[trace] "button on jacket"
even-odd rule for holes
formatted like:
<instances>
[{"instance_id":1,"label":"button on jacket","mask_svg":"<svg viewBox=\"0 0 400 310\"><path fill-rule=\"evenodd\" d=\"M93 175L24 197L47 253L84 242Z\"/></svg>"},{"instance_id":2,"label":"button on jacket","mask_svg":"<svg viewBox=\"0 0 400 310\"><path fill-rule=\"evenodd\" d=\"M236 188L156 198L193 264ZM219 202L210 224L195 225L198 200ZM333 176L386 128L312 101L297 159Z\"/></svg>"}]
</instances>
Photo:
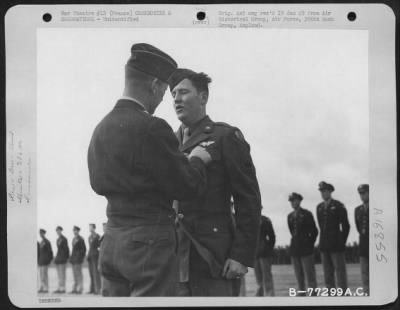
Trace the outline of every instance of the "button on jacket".
<instances>
[{"instance_id":1,"label":"button on jacket","mask_svg":"<svg viewBox=\"0 0 400 310\"><path fill-rule=\"evenodd\" d=\"M213 160L207 167L207 188L205 194L195 199L179 200L179 214L188 230L192 233L195 239L210 251L222 267L228 257L250 267L254 266L257 239L259 230L261 207L260 193L255 168L250 153L250 148L240 131L236 128L224 123L215 123L207 116L197 123L188 140L183 143L183 130L182 126L176 133L180 144L180 149L187 154L198 145L204 146L210 153ZM209 271L207 263L198 256L188 258L189 252L188 248L180 247L181 274L187 274L183 269L187 269L189 264L198 270ZM234 200L235 214L232 217L231 202L231 196ZM180 230L178 234L184 234Z\"/></svg>"},{"instance_id":2,"label":"button on jacket","mask_svg":"<svg viewBox=\"0 0 400 310\"><path fill-rule=\"evenodd\" d=\"M292 211L287 217L289 230L292 236L290 244L290 255L296 257L312 255L314 250L314 246L318 233L315 221L312 213L304 208L299 207L298 211Z\"/></svg>"},{"instance_id":3,"label":"button on jacket","mask_svg":"<svg viewBox=\"0 0 400 310\"><path fill-rule=\"evenodd\" d=\"M317 216L320 229L320 235L319 246L321 251L333 252L344 251L350 227L348 220L347 211L344 205L340 201L332 199L327 206L323 201L317 207Z\"/></svg>"},{"instance_id":4,"label":"button on jacket","mask_svg":"<svg viewBox=\"0 0 400 310\"><path fill-rule=\"evenodd\" d=\"M369 258L369 208L363 205L361 205L355 208L355 221L357 230L359 234L359 246L360 256Z\"/></svg>"}]
</instances>

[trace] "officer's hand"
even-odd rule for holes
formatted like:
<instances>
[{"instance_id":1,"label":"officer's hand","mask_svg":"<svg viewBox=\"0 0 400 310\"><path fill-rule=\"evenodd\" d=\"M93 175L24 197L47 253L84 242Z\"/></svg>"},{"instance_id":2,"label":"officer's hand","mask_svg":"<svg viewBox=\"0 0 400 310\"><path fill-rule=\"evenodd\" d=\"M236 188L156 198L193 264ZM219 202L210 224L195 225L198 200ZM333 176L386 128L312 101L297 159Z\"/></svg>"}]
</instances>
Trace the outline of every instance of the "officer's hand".
<instances>
[{"instance_id":1,"label":"officer's hand","mask_svg":"<svg viewBox=\"0 0 400 310\"><path fill-rule=\"evenodd\" d=\"M194 156L198 157L206 164L210 163L212 160L212 158L210 154L204 147L200 146L196 146L189 155L189 159L190 158Z\"/></svg>"},{"instance_id":2,"label":"officer's hand","mask_svg":"<svg viewBox=\"0 0 400 310\"><path fill-rule=\"evenodd\" d=\"M240 263L232 259L227 259L224 266L222 276L228 279L233 279L238 278L244 275L248 272L248 268Z\"/></svg>"}]
</instances>

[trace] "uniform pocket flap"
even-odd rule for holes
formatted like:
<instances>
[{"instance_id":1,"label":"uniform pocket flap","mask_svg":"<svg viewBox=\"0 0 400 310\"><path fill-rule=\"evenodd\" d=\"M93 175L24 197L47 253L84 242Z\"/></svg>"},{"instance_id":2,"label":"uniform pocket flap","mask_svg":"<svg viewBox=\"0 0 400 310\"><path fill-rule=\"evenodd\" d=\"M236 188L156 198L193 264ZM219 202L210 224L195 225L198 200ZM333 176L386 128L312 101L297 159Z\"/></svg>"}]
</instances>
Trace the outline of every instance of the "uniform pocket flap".
<instances>
[{"instance_id":1,"label":"uniform pocket flap","mask_svg":"<svg viewBox=\"0 0 400 310\"><path fill-rule=\"evenodd\" d=\"M144 243L151 245L155 243L160 241L169 239L170 235L169 232L161 232L153 233L155 232L147 233L142 233L144 232L137 233L133 232L135 233L132 233L131 240L135 242L139 242Z\"/></svg>"}]
</instances>

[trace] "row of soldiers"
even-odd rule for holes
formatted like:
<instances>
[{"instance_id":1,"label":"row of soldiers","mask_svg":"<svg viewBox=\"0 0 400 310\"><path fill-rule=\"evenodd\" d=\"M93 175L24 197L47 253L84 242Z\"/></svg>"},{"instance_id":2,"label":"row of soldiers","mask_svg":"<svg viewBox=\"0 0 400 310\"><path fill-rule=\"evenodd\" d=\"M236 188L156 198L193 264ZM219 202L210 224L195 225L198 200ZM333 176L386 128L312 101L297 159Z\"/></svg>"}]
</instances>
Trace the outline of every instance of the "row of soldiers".
<instances>
[{"instance_id":1,"label":"row of soldiers","mask_svg":"<svg viewBox=\"0 0 400 310\"><path fill-rule=\"evenodd\" d=\"M55 258L50 241L46 237L46 230L41 228L39 231L41 241L37 243L38 251L38 260L40 284L39 293L49 293L48 276L49 265L53 262L56 267L58 279L58 287L53 293L61 294L66 293L66 275L67 263L71 263L73 275L73 286L70 294L83 294L83 278L82 267L87 252L87 259L90 278L90 287L89 294L101 294L101 281L99 259L99 255L100 245L104 236L100 236L96 231L96 224L89 224L89 230L90 234L88 238L89 249L87 250L86 244L84 239L80 234L80 227L74 225L73 230L74 237L72 241L72 251L70 251L68 240L63 234L63 229L60 225L56 227L56 232L58 236L57 241L57 252ZM103 222L103 232L106 228L106 224Z\"/></svg>"},{"instance_id":2,"label":"row of soldiers","mask_svg":"<svg viewBox=\"0 0 400 310\"><path fill-rule=\"evenodd\" d=\"M344 292L347 288L347 274L345 258L345 249L350 227L346 209L343 203L338 200L332 198L332 193L335 189L333 185L325 182L319 182L319 189L323 200L316 208L317 219L320 232L319 247L321 255L325 284L326 288L341 288ZM298 292L300 296L305 295L308 289L314 290L317 286L314 258L314 247L319 233L312 213L300 205L303 199L301 194L293 192L289 195L288 199L292 206L293 210L287 217L288 227L291 234L290 251L291 259L298 285ZM271 270L272 258L275 241L275 235L270 218L262 216L255 271L257 286L257 296L274 296L274 288ZM355 208L354 217L356 228L359 234L359 251L363 294L369 295L369 184L361 184L357 188L362 204Z\"/></svg>"}]
</instances>

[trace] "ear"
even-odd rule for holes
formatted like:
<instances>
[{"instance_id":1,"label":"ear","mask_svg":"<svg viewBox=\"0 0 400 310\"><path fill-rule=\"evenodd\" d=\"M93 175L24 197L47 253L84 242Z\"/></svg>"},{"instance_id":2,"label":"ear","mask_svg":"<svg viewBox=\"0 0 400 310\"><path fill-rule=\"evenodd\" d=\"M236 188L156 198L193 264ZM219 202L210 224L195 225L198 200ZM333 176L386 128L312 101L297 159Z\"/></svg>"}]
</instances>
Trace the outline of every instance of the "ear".
<instances>
[{"instance_id":1,"label":"ear","mask_svg":"<svg viewBox=\"0 0 400 310\"><path fill-rule=\"evenodd\" d=\"M156 93L159 87L159 81L156 77L155 80L154 78L151 84L151 89L154 95Z\"/></svg>"},{"instance_id":2,"label":"ear","mask_svg":"<svg viewBox=\"0 0 400 310\"><path fill-rule=\"evenodd\" d=\"M200 93L200 97L202 105L206 105L208 101L209 93L206 91L201 91Z\"/></svg>"}]
</instances>

